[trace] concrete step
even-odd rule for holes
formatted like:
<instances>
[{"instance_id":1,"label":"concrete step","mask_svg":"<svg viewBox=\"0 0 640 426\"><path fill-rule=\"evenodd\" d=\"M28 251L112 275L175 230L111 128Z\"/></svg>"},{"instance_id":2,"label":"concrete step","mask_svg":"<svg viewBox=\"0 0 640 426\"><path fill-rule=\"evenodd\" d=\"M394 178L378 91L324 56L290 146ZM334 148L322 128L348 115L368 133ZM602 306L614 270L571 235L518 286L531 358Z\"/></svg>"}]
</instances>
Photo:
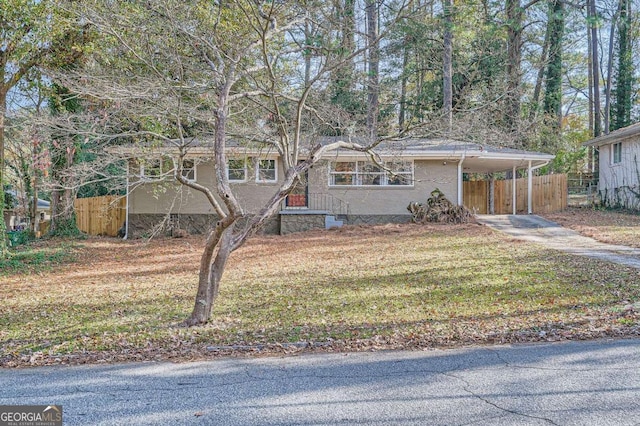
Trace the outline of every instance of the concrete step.
<instances>
[{"instance_id":1,"label":"concrete step","mask_svg":"<svg viewBox=\"0 0 640 426\"><path fill-rule=\"evenodd\" d=\"M325 229L330 229L336 227L342 227L344 223L342 220L336 220L335 216L331 215L326 215L325 218Z\"/></svg>"}]
</instances>

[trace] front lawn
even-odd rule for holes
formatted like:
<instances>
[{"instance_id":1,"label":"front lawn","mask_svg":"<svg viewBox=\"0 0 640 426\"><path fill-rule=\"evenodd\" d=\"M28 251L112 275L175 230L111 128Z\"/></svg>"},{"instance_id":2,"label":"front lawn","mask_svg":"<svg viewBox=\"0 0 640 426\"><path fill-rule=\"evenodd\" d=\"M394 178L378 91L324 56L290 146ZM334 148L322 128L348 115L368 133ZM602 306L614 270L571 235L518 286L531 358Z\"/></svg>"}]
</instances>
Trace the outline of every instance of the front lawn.
<instances>
[{"instance_id":1,"label":"front lawn","mask_svg":"<svg viewBox=\"0 0 640 426\"><path fill-rule=\"evenodd\" d=\"M606 243L624 245L632 247L640 248L640 214L636 212L627 212L604 209L598 209L587 207L580 208L570 208L563 212L543 215L547 218L584 235Z\"/></svg>"},{"instance_id":2,"label":"front lawn","mask_svg":"<svg viewBox=\"0 0 640 426\"><path fill-rule=\"evenodd\" d=\"M0 276L0 364L6 366L147 359L192 359L232 353L267 353L300 350L353 350L444 347L471 344L600 337L638 334L640 315L640 270L561 253L512 239L477 224L459 226L437 225L391 225L372 227L346 227L340 230L254 238L232 256L210 324L186 329L176 325L189 315L195 293L201 238L127 242L114 239L91 238L70 249L76 261L45 270L19 270Z\"/></svg>"}]
</instances>

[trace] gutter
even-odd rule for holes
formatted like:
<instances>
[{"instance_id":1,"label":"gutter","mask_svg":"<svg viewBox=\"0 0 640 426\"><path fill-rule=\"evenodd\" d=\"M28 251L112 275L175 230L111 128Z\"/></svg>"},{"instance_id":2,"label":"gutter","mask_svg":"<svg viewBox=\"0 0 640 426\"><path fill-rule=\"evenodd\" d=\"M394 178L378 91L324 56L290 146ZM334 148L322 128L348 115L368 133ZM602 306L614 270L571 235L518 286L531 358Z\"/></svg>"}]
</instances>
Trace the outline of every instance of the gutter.
<instances>
[{"instance_id":1,"label":"gutter","mask_svg":"<svg viewBox=\"0 0 640 426\"><path fill-rule=\"evenodd\" d=\"M550 162L551 161L546 161L545 163L534 166L532 166L530 170L533 171L543 167L549 164Z\"/></svg>"}]
</instances>

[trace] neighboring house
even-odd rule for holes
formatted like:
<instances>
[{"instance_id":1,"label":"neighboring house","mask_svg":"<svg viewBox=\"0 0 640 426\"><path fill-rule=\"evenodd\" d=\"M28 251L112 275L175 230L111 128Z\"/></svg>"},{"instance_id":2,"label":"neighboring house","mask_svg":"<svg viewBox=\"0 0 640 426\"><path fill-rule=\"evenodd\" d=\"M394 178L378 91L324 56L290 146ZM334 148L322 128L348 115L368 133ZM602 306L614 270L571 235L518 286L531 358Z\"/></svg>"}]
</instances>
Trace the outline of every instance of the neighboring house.
<instances>
[{"instance_id":1,"label":"neighboring house","mask_svg":"<svg viewBox=\"0 0 640 426\"><path fill-rule=\"evenodd\" d=\"M543 166L553 159L553 155L447 140L406 140L399 142L387 142L375 149L386 168L380 168L364 154L343 149L329 154L309 171L304 182L284 202L277 216L267 226L266 233L286 233L314 228L322 228L347 224L363 224L408 222L411 217L407 207L411 201L425 202L433 190L438 188L455 204L462 204L463 174L511 171L526 169L530 171ZM137 158L129 162L129 185L127 209L127 236L134 237L143 234L160 223L184 229L191 233L204 232L211 223L212 208L201 193L175 183L158 183L160 176L172 176L171 149L153 150L155 157L146 157L141 161L141 150L131 147L117 149L122 154ZM247 213L256 212L272 196L282 182L283 174L282 164L276 152L234 146L228 148L228 162L225 171L238 199ZM212 149L202 146L192 146L183 166L185 176L214 189L214 165L210 158Z\"/></svg>"},{"instance_id":2,"label":"neighboring house","mask_svg":"<svg viewBox=\"0 0 640 426\"><path fill-rule=\"evenodd\" d=\"M598 190L602 203L607 206L640 210L640 122L590 140L584 145L591 146L598 150L599 175Z\"/></svg>"},{"instance_id":3,"label":"neighboring house","mask_svg":"<svg viewBox=\"0 0 640 426\"><path fill-rule=\"evenodd\" d=\"M27 208L23 206L29 205L24 198L24 194L20 194L14 190L7 190L6 193L10 195L11 199L15 200L13 208L5 213L5 224L8 231L17 230L23 230L28 228L29 218L29 214ZM42 199L38 198L37 204L36 225L42 221L49 220L50 218L50 202Z\"/></svg>"}]
</instances>

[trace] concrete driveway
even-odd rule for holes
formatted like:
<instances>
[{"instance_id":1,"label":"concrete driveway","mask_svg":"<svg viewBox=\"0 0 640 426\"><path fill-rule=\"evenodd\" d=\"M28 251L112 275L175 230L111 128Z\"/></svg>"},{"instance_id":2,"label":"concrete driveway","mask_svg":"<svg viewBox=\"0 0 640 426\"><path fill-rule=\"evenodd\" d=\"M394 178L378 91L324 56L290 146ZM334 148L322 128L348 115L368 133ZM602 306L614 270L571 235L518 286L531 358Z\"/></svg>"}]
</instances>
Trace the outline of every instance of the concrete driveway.
<instances>
[{"instance_id":1,"label":"concrete driveway","mask_svg":"<svg viewBox=\"0 0 640 426\"><path fill-rule=\"evenodd\" d=\"M640 249L617 245L602 243L590 238L583 236L572 230L563 227L556 223L535 215L476 215L478 222L505 233L517 239L538 243L550 248L573 254L604 260L640 269Z\"/></svg>"},{"instance_id":2,"label":"concrete driveway","mask_svg":"<svg viewBox=\"0 0 640 426\"><path fill-rule=\"evenodd\" d=\"M180 364L147 362L125 364L0 370L0 405L32 404L39 405L60 404L63 408L64 425L266 425L601 425L638 425L640 421L640 339L482 347L448 350L306 355L280 358L228 359Z\"/></svg>"}]
</instances>

